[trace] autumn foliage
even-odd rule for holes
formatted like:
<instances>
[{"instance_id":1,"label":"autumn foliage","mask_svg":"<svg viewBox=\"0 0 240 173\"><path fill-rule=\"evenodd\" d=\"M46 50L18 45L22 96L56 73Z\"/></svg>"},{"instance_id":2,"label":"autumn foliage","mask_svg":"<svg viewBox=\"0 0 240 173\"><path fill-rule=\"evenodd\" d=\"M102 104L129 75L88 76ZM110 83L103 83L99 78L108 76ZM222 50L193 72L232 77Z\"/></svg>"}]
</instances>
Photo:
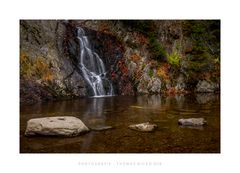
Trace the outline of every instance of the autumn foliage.
<instances>
[{"instance_id":1,"label":"autumn foliage","mask_svg":"<svg viewBox=\"0 0 240 173\"><path fill-rule=\"evenodd\" d=\"M39 79L45 82L52 81L54 76L53 77L53 73L50 68L48 64L44 58L42 57L38 57L32 61L29 57L25 52L21 52L20 55L20 75L24 77L31 78Z\"/></svg>"},{"instance_id":2,"label":"autumn foliage","mask_svg":"<svg viewBox=\"0 0 240 173\"><path fill-rule=\"evenodd\" d=\"M140 61L141 57L139 55L135 54L134 53L131 57L131 60L135 62L136 62Z\"/></svg>"},{"instance_id":3,"label":"autumn foliage","mask_svg":"<svg viewBox=\"0 0 240 173\"><path fill-rule=\"evenodd\" d=\"M161 78L166 81L170 80L169 73L170 69L170 65L166 63L164 63L164 64L157 68L157 75Z\"/></svg>"}]
</instances>

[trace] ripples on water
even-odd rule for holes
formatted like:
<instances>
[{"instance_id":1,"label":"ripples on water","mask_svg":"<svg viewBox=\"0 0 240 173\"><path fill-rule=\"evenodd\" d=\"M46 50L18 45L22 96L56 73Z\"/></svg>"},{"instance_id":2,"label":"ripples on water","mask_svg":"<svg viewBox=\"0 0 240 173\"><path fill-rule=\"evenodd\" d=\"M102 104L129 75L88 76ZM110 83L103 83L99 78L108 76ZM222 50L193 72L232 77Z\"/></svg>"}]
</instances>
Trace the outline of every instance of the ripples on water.
<instances>
[{"instance_id":1,"label":"ripples on water","mask_svg":"<svg viewBox=\"0 0 240 173\"><path fill-rule=\"evenodd\" d=\"M105 153L159 153L176 153L180 152L187 153L220 153L220 100L219 95L209 94L199 94L192 96L176 96L162 97L158 95L146 96L121 96L97 98L86 98L75 100L52 102L21 107L20 118L20 152L26 153L37 152L77 153L82 152L87 153L91 152L98 153L100 152ZM47 116L74 116L80 118L89 128L111 126L115 128L104 131L92 131L84 135L72 138L52 137L25 137L24 133L27 121L32 118L46 117ZM204 117L208 122L207 126L201 127L184 127L178 126L177 119L184 118L190 118L193 117ZM128 129L128 125L144 122L150 122L158 125L157 131L149 133L139 132Z\"/></svg>"}]
</instances>

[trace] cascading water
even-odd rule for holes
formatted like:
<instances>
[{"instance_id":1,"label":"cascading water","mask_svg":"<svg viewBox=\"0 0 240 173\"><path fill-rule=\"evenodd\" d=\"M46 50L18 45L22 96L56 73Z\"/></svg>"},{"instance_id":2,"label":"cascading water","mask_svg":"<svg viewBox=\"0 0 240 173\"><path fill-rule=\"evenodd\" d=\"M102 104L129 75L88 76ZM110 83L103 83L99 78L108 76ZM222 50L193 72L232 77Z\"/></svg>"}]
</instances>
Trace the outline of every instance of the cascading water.
<instances>
[{"instance_id":1,"label":"cascading water","mask_svg":"<svg viewBox=\"0 0 240 173\"><path fill-rule=\"evenodd\" d=\"M80 43L79 64L78 64L82 72L84 78L87 83L91 89L92 91L91 95L95 97L99 97L110 96L114 95L114 92L113 87L111 82L106 76L106 70L103 62L97 53L92 50L87 36L86 37L85 31L81 28L77 28L77 37Z\"/></svg>"}]
</instances>

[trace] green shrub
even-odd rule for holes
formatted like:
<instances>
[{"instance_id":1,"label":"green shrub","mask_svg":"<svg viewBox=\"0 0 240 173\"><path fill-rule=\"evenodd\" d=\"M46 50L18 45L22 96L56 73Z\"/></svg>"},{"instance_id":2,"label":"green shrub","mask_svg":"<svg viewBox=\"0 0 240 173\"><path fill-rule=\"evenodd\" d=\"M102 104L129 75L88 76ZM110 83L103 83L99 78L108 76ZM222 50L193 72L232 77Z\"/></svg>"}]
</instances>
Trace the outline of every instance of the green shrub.
<instances>
[{"instance_id":1,"label":"green shrub","mask_svg":"<svg viewBox=\"0 0 240 173\"><path fill-rule=\"evenodd\" d=\"M153 59L155 59L159 61L165 59L166 55L166 52L162 45L160 43L155 36L151 36L149 39L149 48L151 49L151 53L153 57Z\"/></svg>"},{"instance_id":2,"label":"green shrub","mask_svg":"<svg viewBox=\"0 0 240 173\"><path fill-rule=\"evenodd\" d=\"M130 27L132 29L145 35L146 36L148 36L150 32L151 33L156 33L156 30L157 28L154 21L152 20L123 20L122 23L126 26Z\"/></svg>"},{"instance_id":3,"label":"green shrub","mask_svg":"<svg viewBox=\"0 0 240 173\"><path fill-rule=\"evenodd\" d=\"M189 37L193 40L195 53L198 54L206 51L213 55L219 55L220 53L220 20L187 20L182 22L183 27L184 35Z\"/></svg>"},{"instance_id":4,"label":"green shrub","mask_svg":"<svg viewBox=\"0 0 240 173\"><path fill-rule=\"evenodd\" d=\"M166 58L166 52L164 48L161 44L157 37L157 34L158 28L156 25L155 21L151 20L125 20L123 21L122 21L125 26L127 26L136 31L143 34L148 40L149 42L149 48L153 59L160 61Z\"/></svg>"},{"instance_id":5,"label":"green shrub","mask_svg":"<svg viewBox=\"0 0 240 173\"><path fill-rule=\"evenodd\" d=\"M179 67L180 65L180 56L178 52L177 51L173 51L173 53L169 54L168 53L167 59L170 65L171 64L173 66Z\"/></svg>"}]
</instances>

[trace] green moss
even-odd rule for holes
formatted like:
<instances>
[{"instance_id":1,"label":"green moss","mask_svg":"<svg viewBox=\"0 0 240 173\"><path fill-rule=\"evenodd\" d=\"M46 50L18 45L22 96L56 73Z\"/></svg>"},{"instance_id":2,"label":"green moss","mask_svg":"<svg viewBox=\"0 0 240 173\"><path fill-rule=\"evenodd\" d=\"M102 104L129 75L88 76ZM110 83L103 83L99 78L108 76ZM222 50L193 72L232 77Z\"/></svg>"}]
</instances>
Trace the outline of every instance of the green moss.
<instances>
[{"instance_id":1,"label":"green moss","mask_svg":"<svg viewBox=\"0 0 240 173\"><path fill-rule=\"evenodd\" d=\"M166 52L162 45L160 43L157 39L156 36L152 35L149 38L149 48L151 49L151 53L153 57L153 59L160 61L164 59L166 56Z\"/></svg>"},{"instance_id":2,"label":"green moss","mask_svg":"<svg viewBox=\"0 0 240 173\"><path fill-rule=\"evenodd\" d=\"M148 74L152 79L154 73L153 69L149 69Z\"/></svg>"}]
</instances>

